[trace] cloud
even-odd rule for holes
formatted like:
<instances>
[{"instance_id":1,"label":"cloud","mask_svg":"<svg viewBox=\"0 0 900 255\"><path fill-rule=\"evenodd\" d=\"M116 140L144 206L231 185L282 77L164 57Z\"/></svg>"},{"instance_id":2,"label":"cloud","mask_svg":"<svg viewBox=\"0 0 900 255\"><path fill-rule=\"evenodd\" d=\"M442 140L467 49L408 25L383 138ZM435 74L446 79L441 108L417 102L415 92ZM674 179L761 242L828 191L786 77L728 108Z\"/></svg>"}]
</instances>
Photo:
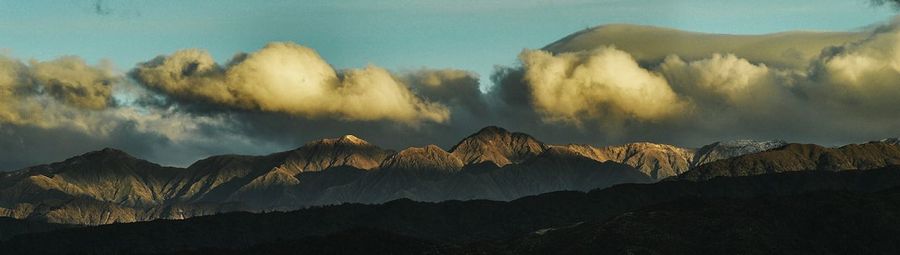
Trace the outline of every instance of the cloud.
<instances>
[{"instance_id":1,"label":"cloud","mask_svg":"<svg viewBox=\"0 0 900 255\"><path fill-rule=\"evenodd\" d=\"M824 52L814 63L809 74L809 79L803 82L800 87L804 95L815 98L833 108L868 115L878 115L882 117L896 116L892 113L900 112L900 107L895 100L900 97L900 24L896 22L879 28L879 32L864 40L854 43L832 47Z\"/></svg>"},{"instance_id":2,"label":"cloud","mask_svg":"<svg viewBox=\"0 0 900 255\"><path fill-rule=\"evenodd\" d=\"M724 55L714 53L710 58L687 62L674 55L664 60L660 65L658 71L680 96L682 95L695 105L706 106L747 107L766 101L779 100L778 95L788 91L777 91L773 84L777 83L780 77L778 72L769 68L764 64L754 64L745 59L736 56L732 54Z\"/></svg>"},{"instance_id":3,"label":"cloud","mask_svg":"<svg viewBox=\"0 0 900 255\"><path fill-rule=\"evenodd\" d=\"M104 62L97 66L88 66L84 61L77 57L69 56L45 62L31 60L31 74L33 81L43 88L46 93L67 104L81 108L94 109L105 109L110 102L112 86L121 78L113 74L111 64Z\"/></svg>"},{"instance_id":4,"label":"cloud","mask_svg":"<svg viewBox=\"0 0 900 255\"><path fill-rule=\"evenodd\" d=\"M183 103L169 104L158 104L152 107L177 108L176 112L185 112L193 115L210 117L225 116L235 133L242 134L255 141L269 141L279 148L269 152L295 148L312 140L353 134L385 148L402 149L411 146L423 146L429 144L436 144L449 148L461 138L479 129L485 121L495 118L490 105L484 100L484 96L479 90L479 82L476 75L468 71L449 69L423 69L391 73L395 79L408 86L411 91L423 100L444 105L453 117L444 122L422 122L413 126L401 124L391 119L369 120L338 118L326 116L319 118L311 118L278 112L266 111L231 109L221 106L216 109L206 109L211 105L203 105L204 109L196 109L196 105L187 105ZM237 153L243 151L241 148L231 148Z\"/></svg>"},{"instance_id":5,"label":"cloud","mask_svg":"<svg viewBox=\"0 0 900 255\"><path fill-rule=\"evenodd\" d=\"M900 93L900 29L893 23L869 31L855 32L854 40L823 46L819 43L811 44L821 50L815 55L803 54L806 63L788 63L780 56L757 53L773 51L765 48L736 52L748 55L753 59L715 47L677 45L671 48L660 48L648 58L646 49L624 50L606 43L610 41L631 41L633 34L603 32L624 38L609 38L590 44L578 36L594 37L579 33L566 39L579 41L581 49L568 47L574 45L565 40L553 44L545 49L566 49L571 51L526 50L520 55L521 67L500 68L494 78L497 88L491 93L505 105L530 108L538 114L529 120L529 114L517 114L518 119L510 122L524 125L530 121L561 123L577 129L572 136L582 133L595 134L593 140L605 143L624 141L646 140L691 145L717 140L739 138L776 139L833 144L857 142L897 135L900 120L895 117L900 108L896 101ZM749 45L748 41L764 38L791 43L815 38L821 35L784 33L754 37L734 37L736 44Z\"/></svg>"},{"instance_id":6,"label":"cloud","mask_svg":"<svg viewBox=\"0 0 900 255\"><path fill-rule=\"evenodd\" d=\"M98 15L110 15L112 12L110 8L105 4L103 0L95 0L93 4L94 13Z\"/></svg>"},{"instance_id":7,"label":"cloud","mask_svg":"<svg viewBox=\"0 0 900 255\"><path fill-rule=\"evenodd\" d=\"M892 5L892 7L896 8L900 8L900 0L871 0L872 3L876 5L883 5L888 4Z\"/></svg>"},{"instance_id":8,"label":"cloud","mask_svg":"<svg viewBox=\"0 0 900 255\"><path fill-rule=\"evenodd\" d=\"M48 61L22 61L5 55L0 58L0 151L22 153L5 153L10 157L0 157L1 170L11 170L30 165L50 162L104 147L121 148L143 158L166 164L185 165L203 157L219 154L263 154L294 148L311 140L353 133L389 148L437 143L447 147L476 128L471 126L490 115L489 107L480 95L478 76L468 71L449 69L426 69L395 73L373 66L357 69L336 71L311 50L298 45L274 43L257 52L237 55L228 63L220 66L203 50L184 50L140 64L126 75L115 71L111 63L102 61L94 66L76 57L64 57ZM402 133L405 139L396 139Z\"/></svg>"},{"instance_id":9,"label":"cloud","mask_svg":"<svg viewBox=\"0 0 900 255\"><path fill-rule=\"evenodd\" d=\"M409 85L416 93L424 98L452 107L458 107L462 108L452 112L466 111L478 115L483 115L488 112L488 107L479 88L479 78L477 74L468 71L455 69L423 69L400 74L405 83Z\"/></svg>"},{"instance_id":10,"label":"cloud","mask_svg":"<svg viewBox=\"0 0 900 255\"><path fill-rule=\"evenodd\" d=\"M668 117L681 111L683 107L676 95L661 76L641 68L629 54L611 47L604 47L592 51L555 54L543 51L523 51L519 57L525 70L524 81L528 84L535 109L542 114L545 120L579 123L583 119L591 119L607 117L620 117L651 121Z\"/></svg>"},{"instance_id":11,"label":"cloud","mask_svg":"<svg viewBox=\"0 0 900 255\"><path fill-rule=\"evenodd\" d=\"M5 156L0 157L0 170L11 170L26 166L58 160L102 147L118 147L164 163L185 164L212 153L231 152L221 146L222 142L242 147L244 151L262 151L273 148L271 142L252 140L233 124L233 119L226 115L205 116L192 114L174 106L156 106L146 107L133 104L129 100L148 96L153 94L124 78L123 74L117 73L109 62L103 61L96 65L90 65L78 57L68 56L46 61L33 60L23 61L7 55L0 55L0 149Z\"/></svg>"},{"instance_id":12,"label":"cloud","mask_svg":"<svg viewBox=\"0 0 900 255\"><path fill-rule=\"evenodd\" d=\"M709 58L712 53L733 54L745 59L752 63L762 63L771 67L784 68L805 68L823 49L833 46L861 40L868 36L869 32L826 32L794 31L757 35L738 35L698 33L657 27L622 24L611 24L584 30L564 38L542 49L554 53L573 52L610 46L614 46L618 49L627 52L641 64L650 64L657 63L674 54L687 61L699 60Z\"/></svg>"},{"instance_id":13,"label":"cloud","mask_svg":"<svg viewBox=\"0 0 900 255\"><path fill-rule=\"evenodd\" d=\"M312 49L291 43L270 43L260 50L249 54L240 54L224 66L218 65L209 54L201 50L184 50L140 64L131 72L131 76L144 85L176 100L183 102L203 101L209 103L238 109L285 113L313 119L326 117L361 121L389 120L412 125L422 122L446 122L451 115L445 105L425 100L413 93L408 86L384 69L371 65L361 69L351 69L338 73Z\"/></svg>"},{"instance_id":14,"label":"cloud","mask_svg":"<svg viewBox=\"0 0 900 255\"><path fill-rule=\"evenodd\" d=\"M60 125L60 123L83 109L90 110L103 110L111 103L113 85L121 78L112 72L111 67L107 62L96 66L89 65L77 57L64 57L49 61L30 60L28 65L17 59L4 55L0 55L0 123L25 124L44 127Z\"/></svg>"}]
</instances>

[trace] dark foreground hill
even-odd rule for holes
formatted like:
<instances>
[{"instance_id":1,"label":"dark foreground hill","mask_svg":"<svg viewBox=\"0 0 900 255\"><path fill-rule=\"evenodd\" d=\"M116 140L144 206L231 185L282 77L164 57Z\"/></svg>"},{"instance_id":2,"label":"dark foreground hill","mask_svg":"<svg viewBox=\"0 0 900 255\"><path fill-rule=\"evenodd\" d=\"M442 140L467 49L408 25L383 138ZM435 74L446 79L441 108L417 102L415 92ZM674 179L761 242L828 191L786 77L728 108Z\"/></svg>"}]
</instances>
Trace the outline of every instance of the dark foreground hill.
<instances>
[{"instance_id":1,"label":"dark foreground hill","mask_svg":"<svg viewBox=\"0 0 900 255\"><path fill-rule=\"evenodd\" d=\"M251 253L270 254L306 251L313 253L359 253L360 248L370 254L405 254L466 254L529 254L565 253L576 254L604 254L741 253L788 253L795 251L814 253L890 253L899 251L895 245L900 238L900 189L900 166L863 171L807 171L740 177L720 177L701 182L673 181L650 184L626 184L589 192L556 192L504 202L478 200L431 203L399 200L380 205L350 204L313 208L290 212L254 213L232 213L179 220L166 220L58 230L50 232L19 235L0 243L2 254L119 253Z\"/></svg>"},{"instance_id":2,"label":"dark foreground hill","mask_svg":"<svg viewBox=\"0 0 900 255\"><path fill-rule=\"evenodd\" d=\"M8 239L14 236L26 233L33 233L46 232L59 229L73 227L77 227L72 225L57 224L31 220L22 220L6 217L0 217L0 241Z\"/></svg>"},{"instance_id":3,"label":"dark foreground hill","mask_svg":"<svg viewBox=\"0 0 900 255\"><path fill-rule=\"evenodd\" d=\"M744 199L697 197L688 197L647 207L618 215L607 220L581 223L557 229L550 229L508 241L475 243L462 248L450 249L445 253L467 254L715 254L900 254L900 189L893 188L885 191L870 193L842 191L820 191L788 196L765 196Z\"/></svg>"}]
</instances>

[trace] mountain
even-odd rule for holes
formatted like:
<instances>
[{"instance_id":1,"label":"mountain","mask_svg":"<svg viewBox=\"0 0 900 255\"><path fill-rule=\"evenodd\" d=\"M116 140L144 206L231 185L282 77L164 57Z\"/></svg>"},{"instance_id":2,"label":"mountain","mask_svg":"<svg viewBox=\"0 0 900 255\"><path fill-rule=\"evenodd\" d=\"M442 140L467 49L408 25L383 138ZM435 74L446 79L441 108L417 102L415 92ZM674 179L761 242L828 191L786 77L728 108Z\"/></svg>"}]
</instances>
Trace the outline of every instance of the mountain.
<instances>
[{"instance_id":1,"label":"mountain","mask_svg":"<svg viewBox=\"0 0 900 255\"><path fill-rule=\"evenodd\" d=\"M353 135L312 141L296 149L262 156L220 155L200 160L185 168L166 167L139 159L115 149L105 149L80 155L61 162L27 168L0 176L0 216L65 224L92 225L165 219L182 219L233 211L285 211L314 206L348 203L376 204L403 198L427 202L482 199L505 201L556 191L585 191L626 183L651 183L665 178L699 180L715 177L817 169L834 170L875 168L898 163L898 145L892 140L834 148L811 145L786 145L779 141L764 142L744 141L718 142L696 150L646 142L600 147L585 145L548 145L524 133L511 132L499 127L486 127L467 137L447 151L433 144L396 151L381 148Z\"/></svg>"},{"instance_id":2,"label":"mountain","mask_svg":"<svg viewBox=\"0 0 900 255\"><path fill-rule=\"evenodd\" d=\"M690 169L695 154L693 150L678 147L670 145L649 143L630 143L625 145L601 147L599 148L588 145L577 145L573 144L562 146L571 150L581 155L601 162L606 161L612 161L622 163L637 168L643 173L654 179L661 179L680 174Z\"/></svg>"},{"instance_id":3,"label":"mountain","mask_svg":"<svg viewBox=\"0 0 900 255\"><path fill-rule=\"evenodd\" d=\"M409 148L392 155L381 164L380 168L385 169L432 169L440 172L451 173L459 171L464 167L463 161L454 155L446 151L435 145L430 145L420 148Z\"/></svg>"},{"instance_id":4,"label":"mountain","mask_svg":"<svg viewBox=\"0 0 900 255\"><path fill-rule=\"evenodd\" d=\"M647 184L624 184L588 192L552 192L505 202L484 200L431 202L417 202L405 199L375 205L349 204L308 208L289 212L248 213L238 212L180 220L164 220L66 229L16 236L0 242L0 252L14 254L88 253L93 254L148 253L289 254L312 249L341 250L350 252L365 248L393 253L389 247L396 247L398 253L429 254L594 254L620 253L675 254L686 253L760 253L806 251L831 254L874 253L894 253L900 250L894 241L900 232L900 218L895 217L900 201L900 168L894 166L868 171L811 171L719 178L706 181L677 180Z\"/></svg>"},{"instance_id":5,"label":"mountain","mask_svg":"<svg viewBox=\"0 0 900 255\"><path fill-rule=\"evenodd\" d=\"M5 178L3 183L20 188L3 192L0 196L0 200L5 200L19 198L23 196L53 196L53 190L64 190L70 194L95 198L100 200L115 201L124 205L155 205L159 203L167 183L177 174L178 169L165 167L135 158L119 150L107 148L102 150L88 153L57 163L32 167L15 172ZM20 182L10 183L11 179L18 177L25 177ZM29 191L21 194L20 191Z\"/></svg>"},{"instance_id":6,"label":"mountain","mask_svg":"<svg viewBox=\"0 0 900 255\"><path fill-rule=\"evenodd\" d=\"M698 180L704 180L722 176L743 176L770 173L816 170L822 171L864 170L900 164L900 144L885 142L871 142L863 144L851 144L836 148L830 148L812 144L788 144L772 150L725 159L702 165L673 179Z\"/></svg>"},{"instance_id":7,"label":"mountain","mask_svg":"<svg viewBox=\"0 0 900 255\"><path fill-rule=\"evenodd\" d=\"M352 135L313 141L293 150L259 156L227 155L213 156L196 162L186 168L165 167L136 158L118 150L106 149L71 158L59 163L32 167L4 175L0 180L0 216L34 219L57 223L92 225L160 219L181 219L238 210L245 211L289 210L311 206L346 203L380 203L401 198L433 202L457 199L479 199L510 200L526 196L561 190L588 190L623 183L644 183L655 181L629 165L601 161L580 155L568 149L553 148L526 134L511 132L498 127L487 127L464 139L448 152L433 145L396 152L380 148Z\"/></svg>"},{"instance_id":8,"label":"mountain","mask_svg":"<svg viewBox=\"0 0 900 255\"><path fill-rule=\"evenodd\" d=\"M787 143L781 141L734 140L717 142L696 149L683 148L671 145L642 142L612 146L596 147L589 145L572 144L566 145L550 145L560 147L565 147L581 155L601 162L606 161L611 161L625 164L638 169L643 173L657 180L679 175L701 165L720 160L765 151L783 146Z\"/></svg>"},{"instance_id":9,"label":"mountain","mask_svg":"<svg viewBox=\"0 0 900 255\"><path fill-rule=\"evenodd\" d=\"M301 182L296 178L300 173L313 172L344 166L370 170L376 168L392 152L379 148L351 135L345 137L314 141L294 150L263 156L224 155L211 157L194 163L186 169L166 167L135 158L120 150L106 149L89 153L57 163L27 168L7 175L0 182L0 216L20 218L41 218L51 222L75 224L103 224L149 220L160 218L183 218L235 210L250 210L280 208L294 203L291 191Z\"/></svg>"},{"instance_id":10,"label":"mountain","mask_svg":"<svg viewBox=\"0 0 900 255\"><path fill-rule=\"evenodd\" d=\"M498 166L503 166L515 163L518 163L535 156L546 150L547 146L529 135L523 133L511 132L499 127L489 126L466 138L451 148L450 153L457 157L466 164L475 164L485 162L492 162Z\"/></svg>"},{"instance_id":11,"label":"mountain","mask_svg":"<svg viewBox=\"0 0 900 255\"><path fill-rule=\"evenodd\" d=\"M787 145L786 142L777 140L771 141L737 140L717 142L702 147L696 151L690 165L690 169L701 165L720 160L769 150L781 147Z\"/></svg>"},{"instance_id":12,"label":"mountain","mask_svg":"<svg viewBox=\"0 0 900 255\"><path fill-rule=\"evenodd\" d=\"M303 182L297 177L304 173L324 171L335 168L346 167L362 170L373 170L393 152L380 148L352 135L347 135L339 138L324 139L308 143L294 150L262 156L250 156L228 155L207 158L189 166L175 183L174 195L176 200L182 202L196 202L219 203L226 202L245 203L251 208L271 209L297 204L294 189ZM340 182L322 184L326 186L340 184Z\"/></svg>"},{"instance_id":13,"label":"mountain","mask_svg":"<svg viewBox=\"0 0 900 255\"><path fill-rule=\"evenodd\" d=\"M369 170L379 167L382 161L394 152L382 149L365 141L353 135L347 135L337 138L320 140L305 145L296 150L283 153L284 158L281 167L292 170L296 172L315 171L320 171L328 168L340 166L348 166L360 169Z\"/></svg>"},{"instance_id":14,"label":"mountain","mask_svg":"<svg viewBox=\"0 0 900 255\"><path fill-rule=\"evenodd\" d=\"M105 224L117 222L129 222L146 219L142 213L135 212L133 208L148 208L161 205L166 196L168 185L178 174L180 169L162 166L135 158L121 151L107 148L99 151L88 153L68 159L62 162L32 167L14 172L4 177L0 182L0 216L20 218L35 217L51 222L77 224Z\"/></svg>"},{"instance_id":15,"label":"mountain","mask_svg":"<svg viewBox=\"0 0 900 255\"><path fill-rule=\"evenodd\" d=\"M784 141L768 141L735 140L718 142L695 149L683 148L671 145L642 142L612 146L598 147L587 145L572 144L566 145L551 145L570 149L583 156L599 161L612 161L622 163L638 169L643 173L655 179L659 180L678 175L704 164L720 160L768 150L785 145Z\"/></svg>"},{"instance_id":16,"label":"mountain","mask_svg":"<svg viewBox=\"0 0 900 255\"><path fill-rule=\"evenodd\" d=\"M429 150L436 154L441 155L438 160L426 165L421 164L416 167L407 167L403 164L387 163L386 167L370 173L348 184L328 189L317 204L329 204L337 202L381 203L401 198L433 202L452 200L485 199L506 201L526 196L564 190L574 190L585 191L600 187L606 187L621 183L646 183L654 181L630 166L612 162L600 162L580 156L564 149L550 148L540 154L519 163L498 167L491 162L471 165L479 169L465 168L459 169L452 165L455 159L452 154L446 154L434 145L424 148L416 148L404 150L419 155L427 155ZM437 164L441 162L451 162L448 164Z\"/></svg>"},{"instance_id":17,"label":"mountain","mask_svg":"<svg viewBox=\"0 0 900 255\"><path fill-rule=\"evenodd\" d=\"M645 143L632 143L616 146L596 147L589 145L572 144L566 145L551 145L545 144L526 134L510 132L502 128L490 126L483 129L465 139L451 149L451 153L461 159L468 165L484 162L492 162L499 166L520 162L535 156L552 147L563 147L580 155L600 162L611 161L628 165L638 169L643 173L654 179L661 179L679 174L686 171L692 167L694 150L665 144Z\"/></svg>"}]
</instances>

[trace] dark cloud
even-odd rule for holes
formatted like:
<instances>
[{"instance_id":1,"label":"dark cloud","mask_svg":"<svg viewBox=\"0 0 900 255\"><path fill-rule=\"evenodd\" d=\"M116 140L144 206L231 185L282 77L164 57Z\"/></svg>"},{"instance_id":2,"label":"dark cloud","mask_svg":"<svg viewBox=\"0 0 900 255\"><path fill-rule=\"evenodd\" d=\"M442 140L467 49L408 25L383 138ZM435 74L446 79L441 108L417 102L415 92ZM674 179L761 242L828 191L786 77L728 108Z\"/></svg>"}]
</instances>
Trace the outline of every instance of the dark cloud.
<instances>
[{"instance_id":1,"label":"dark cloud","mask_svg":"<svg viewBox=\"0 0 900 255\"><path fill-rule=\"evenodd\" d=\"M890 5L895 8L900 8L900 0L871 0L872 3L876 5Z\"/></svg>"},{"instance_id":2,"label":"dark cloud","mask_svg":"<svg viewBox=\"0 0 900 255\"><path fill-rule=\"evenodd\" d=\"M451 112L456 113L466 111L474 115L483 116L489 111L488 107L479 88L479 79L477 75L469 71L450 69L424 69L400 74L402 80L407 84L419 95L427 99L435 101L453 107L459 107L463 108ZM457 116L450 116L454 118Z\"/></svg>"},{"instance_id":3,"label":"dark cloud","mask_svg":"<svg viewBox=\"0 0 900 255\"><path fill-rule=\"evenodd\" d=\"M250 141L226 128L200 125L197 132L190 133L198 139L186 140L175 140L162 134L145 130L140 122L117 119L109 119L116 122L115 126L101 134L86 132L80 129L63 126L48 128L14 125L0 125L0 149L6 156L0 157L0 171L18 169L28 166L59 161L85 152L97 150L107 147L118 148L145 159L163 164L184 166L209 155L224 154L239 152L251 154L266 154L283 148L261 141Z\"/></svg>"},{"instance_id":4,"label":"dark cloud","mask_svg":"<svg viewBox=\"0 0 900 255\"><path fill-rule=\"evenodd\" d=\"M93 9L95 14L104 16L112 14L112 10L110 8L105 2L104 0L95 0L93 4Z\"/></svg>"}]
</instances>

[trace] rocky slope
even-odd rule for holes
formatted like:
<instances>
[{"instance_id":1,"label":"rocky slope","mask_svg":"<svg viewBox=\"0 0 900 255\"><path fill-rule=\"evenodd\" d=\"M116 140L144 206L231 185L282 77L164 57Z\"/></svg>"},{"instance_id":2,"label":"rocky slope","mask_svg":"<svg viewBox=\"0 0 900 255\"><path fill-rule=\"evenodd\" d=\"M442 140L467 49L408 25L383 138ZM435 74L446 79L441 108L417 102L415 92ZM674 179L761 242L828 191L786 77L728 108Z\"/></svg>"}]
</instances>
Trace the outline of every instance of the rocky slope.
<instances>
[{"instance_id":1,"label":"rocky slope","mask_svg":"<svg viewBox=\"0 0 900 255\"><path fill-rule=\"evenodd\" d=\"M463 162L459 158L435 145L429 145L421 148L414 147L403 150L391 156L382 163L380 168L385 169L430 169L448 173L452 173L461 170L464 166Z\"/></svg>"},{"instance_id":2,"label":"rocky slope","mask_svg":"<svg viewBox=\"0 0 900 255\"><path fill-rule=\"evenodd\" d=\"M862 170L900 164L900 144L879 141L862 144L851 144L836 148L830 148L812 144L789 144L776 149L717 161L700 166L695 169L673 178L691 180L704 180L722 176L744 176L783 172L816 170L823 171Z\"/></svg>"},{"instance_id":3,"label":"rocky slope","mask_svg":"<svg viewBox=\"0 0 900 255\"><path fill-rule=\"evenodd\" d=\"M696 151L690 165L690 169L701 165L720 160L769 150L781 147L787 145L786 142L777 140L771 141L737 140L730 141L716 142L702 147Z\"/></svg>"},{"instance_id":4,"label":"rocky slope","mask_svg":"<svg viewBox=\"0 0 900 255\"><path fill-rule=\"evenodd\" d=\"M166 167L135 158L121 151L113 149L104 149L99 151L88 153L57 163L32 167L14 172L0 180L0 216L20 218L37 217L50 222L79 224L83 223L98 224L105 224L117 222L128 222L146 219L143 212L136 212L135 208L150 208L162 205L168 197L168 187L182 169Z\"/></svg>"},{"instance_id":5,"label":"rocky slope","mask_svg":"<svg viewBox=\"0 0 900 255\"><path fill-rule=\"evenodd\" d=\"M786 143L782 141L769 141L735 140L712 143L696 150L687 148L683 148L671 145L642 142L613 146L597 147L586 145L571 144L562 146L552 145L559 147L565 147L583 156L599 161L611 161L625 164L638 169L643 173L655 179L659 180L673 176L679 175L701 165L720 160L764 151L784 146Z\"/></svg>"},{"instance_id":6,"label":"rocky slope","mask_svg":"<svg viewBox=\"0 0 900 255\"><path fill-rule=\"evenodd\" d=\"M529 135L523 133L511 132L499 127L490 126L482 129L476 133L464 139L452 148L449 152L466 164L473 164L485 162L492 162L498 166L503 166L515 163L518 163L535 156L546 150L547 146Z\"/></svg>"},{"instance_id":7,"label":"rocky slope","mask_svg":"<svg viewBox=\"0 0 900 255\"><path fill-rule=\"evenodd\" d=\"M491 161L462 165L459 159L435 146L428 146L424 148L412 148L402 151L385 161L383 167L347 184L326 189L314 204L329 204L339 202L381 203L400 198L408 198L419 201L430 201L434 202L448 200L485 199L506 201L526 196L561 190L579 190L584 191L600 187L605 187L620 183L645 183L655 181L628 165L611 162L601 162L581 156L568 149L552 147L519 163L497 166ZM513 147L505 144L499 144L499 147ZM486 148L493 151L497 148Z\"/></svg>"},{"instance_id":8,"label":"rocky slope","mask_svg":"<svg viewBox=\"0 0 900 255\"><path fill-rule=\"evenodd\" d=\"M569 145L561 146L569 149L581 155L601 162L606 161L610 161L622 163L637 168L643 173L655 179L662 179L668 177L677 175L686 171L691 167L694 156L694 150L664 144L644 143L630 143L625 145L601 147L595 147L587 145Z\"/></svg>"},{"instance_id":9,"label":"rocky slope","mask_svg":"<svg viewBox=\"0 0 900 255\"><path fill-rule=\"evenodd\" d=\"M184 218L235 210L272 209L294 204L293 190L301 183L297 178L299 174L346 166L361 169L375 169L390 153L353 136L315 141L294 150L263 156L224 155L211 157L197 162L185 169L165 167L135 158L121 151L109 149L89 153L58 163L27 168L4 176L0 182L0 216L20 218L40 218L50 222L77 224L103 224L149 220L160 218Z\"/></svg>"}]
</instances>

